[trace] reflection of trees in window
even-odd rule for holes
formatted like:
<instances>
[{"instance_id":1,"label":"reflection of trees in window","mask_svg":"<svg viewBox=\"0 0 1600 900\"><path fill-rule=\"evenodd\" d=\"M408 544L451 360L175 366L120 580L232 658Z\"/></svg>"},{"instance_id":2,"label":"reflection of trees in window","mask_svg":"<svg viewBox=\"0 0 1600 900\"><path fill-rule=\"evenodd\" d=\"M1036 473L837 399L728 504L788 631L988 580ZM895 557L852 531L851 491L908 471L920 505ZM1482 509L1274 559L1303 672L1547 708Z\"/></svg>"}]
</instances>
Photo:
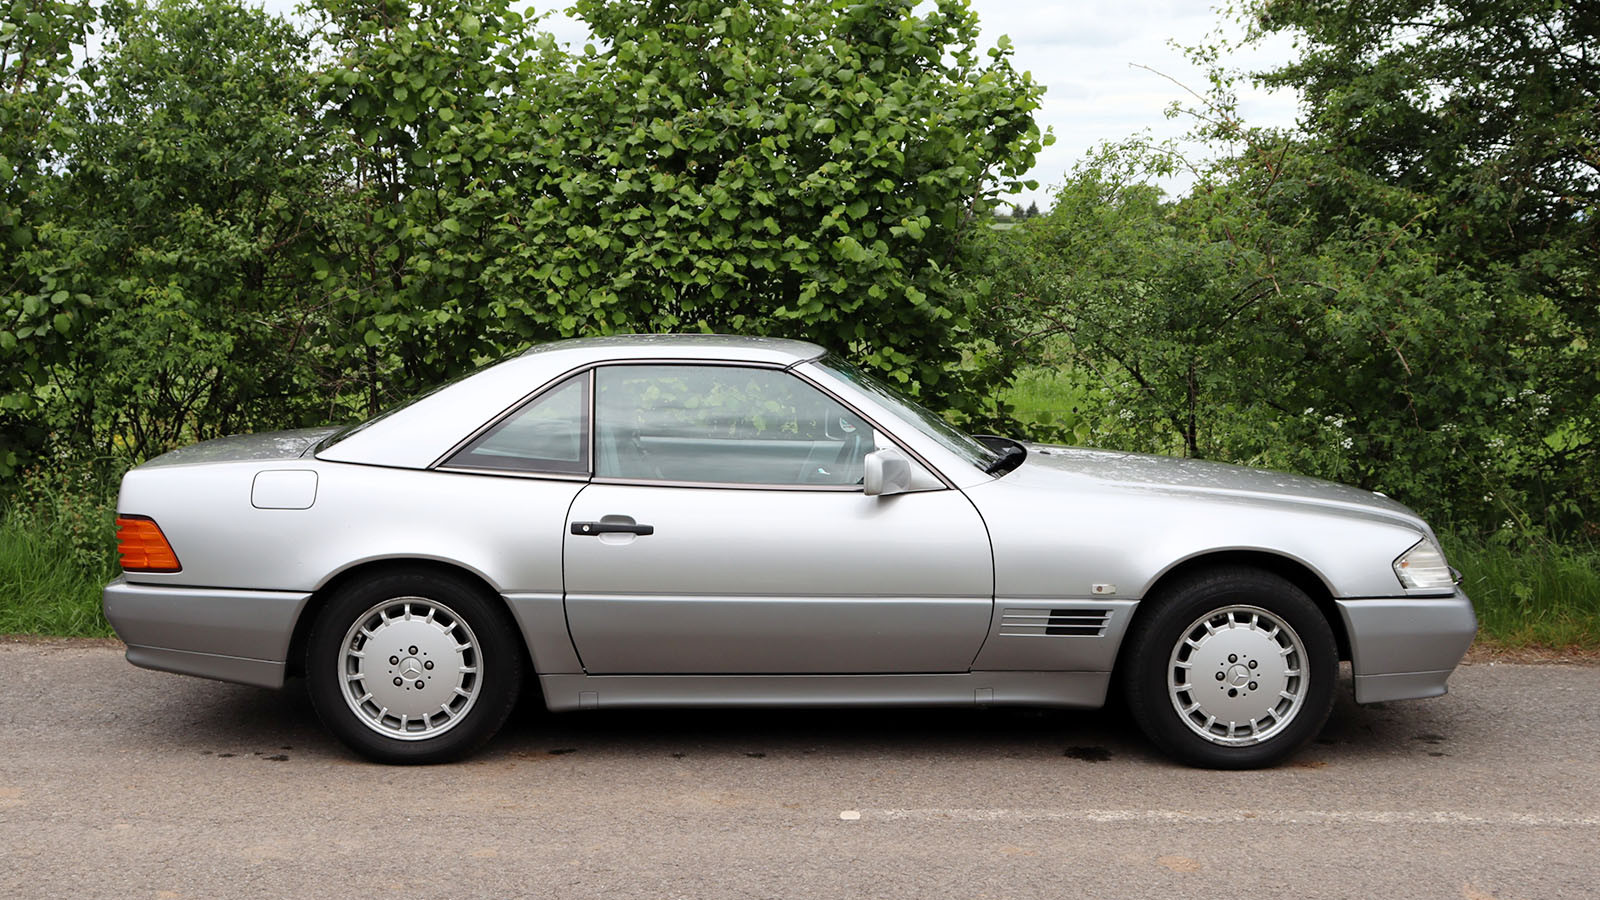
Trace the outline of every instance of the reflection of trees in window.
<instances>
[{"instance_id":1,"label":"reflection of trees in window","mask_svg":"<svg viewBox=\"0 0 1600 900\"><path fill-rule=\"evenodd\" d=\"M828 416L847 414L838 404L783 371L729 367L631 366L602 369L599 392L601 415L614 428L625 423L645 433L661 436L786 440L827 440Z\"/></svg>"},{"instance_id":2,"label":"reflection of trees in window","mask_svg":"<svg viewBox=\"0 0 1600 900\"><path fill-rule=\"evenodd\" d=\"M585 372L545 392L474 441L450 459L449 465L474 468L513 469L542 472L587 473L589 464L587 435L588 391L589 376Z\"/></svg>"},{"instance_id":3,"label":"reflection of trees in window","mask_svg":"<svg viewBox=\"0 0 1600 900\"><path fill-rule=\"evenodd\" d=\"M860 482L861 458L872 448L871 428L839 404L791 374L778 370L740 366L605 366L597 371L598 475L634 479L732 484L854 486Z\"/></svg>"}]
</instances>

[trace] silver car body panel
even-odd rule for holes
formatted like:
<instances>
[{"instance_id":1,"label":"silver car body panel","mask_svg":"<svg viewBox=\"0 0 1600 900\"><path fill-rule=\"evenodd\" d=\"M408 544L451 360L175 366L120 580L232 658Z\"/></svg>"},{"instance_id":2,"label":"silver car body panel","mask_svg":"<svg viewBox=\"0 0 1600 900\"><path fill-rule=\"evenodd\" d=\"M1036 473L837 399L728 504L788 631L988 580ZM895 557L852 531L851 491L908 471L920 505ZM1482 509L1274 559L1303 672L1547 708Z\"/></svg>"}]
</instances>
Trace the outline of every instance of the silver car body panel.
<instances>
[{"instance_id":1,"label":"silver car body panel","mask_svg":"<svg viewBox=\"0 0 1600 900\"><path fill-rule=\"evenodd\" d=\"M1246 487L1266 473L1237 467L1137 455L1078 451L1070 455L1035 450L1017 471L966 490L988 525L994 546L997 596L1002 603L1042 598L1092 599L1095 584L1116 586L1115 597L1142 598L1162 575L1189 560L1218 552L1253 551L1284 557L1313 572L1335 597L1391 596L1401 588L1389 564L1423 537L1425 525L1397 504L1299 497L1285 490L1251 490ZM1151 477L1159 462L1174 462L1175 478L1169 484ZM1200 483L1186 482L1182 475L1199 471L1207 477ZM1324 483L1304 478L1315 488Z\"/></svg>"},{"instance_id":2,"label":"silver car body panel","mask_svg":"<svg viewBox=\"0 0 1600 900\"><path fill-rule=\"evenodd\" d=\"M547 674L581 674L583 670L570 638L566 622L564 597L559 592L542 594L528 593L509 593L504 596L528 647L535 672Z\"/></svg>"},{"instance_id":3,"label":"silver car body panel","mask_svg":"<svg viewBox=\"0 0 1600 900\"><path fill-rule=\"evenodd\" d=\"M653 534L564 535L567 620L585 670L595 674L966 672L984 640L991 614L993 587L987 533L971 503L959 491L937 490L870 498L858 491L777 491L591 484L579 494L569 514L572 522L628 520L653 526Z\"/></svg>"},{"instance_id":4,"label":"silver car body panel","mask_svg":"<svg viewBox=\"0 0 1600 900\"><path fill-rule=\"evenodd\" d=\"M1322 479L1211 461L1077 447L1029 444L1033 468L1046 468L1070 473L1108 485L1194 493L1212 497L1237 497L1249 500L1269 500L1319 506L1388 518L1425 532L1426 524L1405 506L1382 495Z\"/></svg>"},{"instance_id":5,"label":"silver car body panel","mask_svg":"<svg viewBox=\"0 0 1600 900\"><path fill-rule=\"evenodd\" d=\"M234 435L201 442L174 450L143 463L140 469L176 466L191 466L214 462L231 462L249 460L291 459L302 456L320 441L339 431L338 427L319 427L276 432Z\"/></svg>"},{"instance_id":6,"label":"silver car body panel","mask_svg":"<svg viewBox=\"0 0 1600 900\"><path fill-rule=\"evenodd\" d=\"M1104 704L1110 680L1110 672L972 672L955 674L702 676L677 675L644 676L546 675L539 678L547 706L554 711L620 707L733 707L756 706L798 707L901 706L994 706L1006 705L1075 708L1095 708Z\"/></svg>"},{"instance_id":7,"label":"silver car body panel","mask_svg":"<svg viewBox=\"0 0 1600 900\"><path fill-rule=\"evenodd\" d=\"M199 588L160 587L132 584L120 577L105 588L103 598L104 611L129 649L129 660L141 666L272 687L281 685L291 634L311 593Z\"/></svg>"},{"instance_id":8,"label":"silver car body panel","mask_svg":"<svg viewBox=\"0 0 1600 900\"><path fill-rule=\"evenodd\" d=\"M497 364L335 440L333 428L242 436L203 443L154 459L125 476L117 510L155 518L183 564L176 573L129 573L106 589L105 609L137 665L255 684L281 684L292 635L331 584L357 567L396 560L435 561L470 573L505 599L555 709L589 705L939 703L1098 705L1141 600L1174 568L1217 553L1267 553L1302 567L1327 588L1351 645L1359 701L1436 695L1476 631L1471 606L1460 592L1406 592L1390 563L1431 531L1414 513L1386 498L1330 482L1197 461L1034 445L1019 468L996 478L973 465L883 402L813 363L821 348L794 341L680 337L559 342ZM874 498L857 491L606 482L585 477L438 469L450 450L554 380L592 366L641 361L751 365L788 369L857 411L916 461L922 491ZM656 527L653 534L572 535L572 523L623 517Z\"/></svg>"},{"instance_id":9,"label":"silver car body panel","mask_svg":"<svg viewBox=\"0 0 1600 900\"><path fill-rule=\"evenodd\" d=\"M124 657L133 665L148 669L261 687L280 688L284 685L287 673L285 662L186 651L129 644Z\"/></svg>"},{"instance_id":10,"label":"silver car body panel","mask_svg":"<svg viewBox=\"0 0 1600 900\"><path fill-rule=\"evenodd\" d=\"M219 463L191 468L135 469L123 481L118 510L153 516L178 554L183 570L175 573L126 573L128 582L286 591L315 591L348 569L366 563L394 558L442 561L470 571L498 592L561 594L561 535L567 509L583 482L333 464L315 460ZM273 465L319 472L316 504L304 510L257 509L249 501L255 475Z\"/></svg>"},{"instance_id":11,"label":"silver car body panel","mask_svg":"<svg viewBox=\"0 0 1600 900\"><path fill-rule=\"evenodd\" d=\"M1446 692L1446 679L1469 648L1476 631L1476 619L1469 599L1459 590L1447 597L1428 598L1412 597L1346 599L1336 601L1351 642L1355 697L1359 703L1438 696Z\"/></svg>"}]
</instances>

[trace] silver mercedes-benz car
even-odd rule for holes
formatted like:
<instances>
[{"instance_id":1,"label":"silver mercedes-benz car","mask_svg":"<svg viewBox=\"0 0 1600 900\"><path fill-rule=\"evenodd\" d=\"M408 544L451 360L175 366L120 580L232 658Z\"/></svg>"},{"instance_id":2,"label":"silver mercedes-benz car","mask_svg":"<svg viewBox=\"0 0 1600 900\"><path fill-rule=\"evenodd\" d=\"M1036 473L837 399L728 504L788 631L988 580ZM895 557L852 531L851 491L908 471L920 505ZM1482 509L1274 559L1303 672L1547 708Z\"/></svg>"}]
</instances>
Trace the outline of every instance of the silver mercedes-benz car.
<instances>
[{"instance_id":1,"label":"silver mercedes-benz car","mask_svg":"<svg viewBox=\"0 0 1600 900\"><path fill-rule=\"evenodd\" d=\"M967 436L851 365L803 342L715 336L633 336L558 342L536 347L356 426L228 437L173 451L127 473L117 506L122 575L104 590L104 610L137 666L275 688L300 674L326 727L357 752L386 763L430 763L461 757L491 739L530 685L553 711L635 706L905 705L1099 707L1115 687L1150 740L1180 761L1238 769L1278 762L1316 734L1329 716L1342 658L1352 663L1355 700L1364 703L1439 695L1477 630L1474 614L1427 523L1386 496L1311 478L1204 462Z\"/></svg>"}]
</instances>

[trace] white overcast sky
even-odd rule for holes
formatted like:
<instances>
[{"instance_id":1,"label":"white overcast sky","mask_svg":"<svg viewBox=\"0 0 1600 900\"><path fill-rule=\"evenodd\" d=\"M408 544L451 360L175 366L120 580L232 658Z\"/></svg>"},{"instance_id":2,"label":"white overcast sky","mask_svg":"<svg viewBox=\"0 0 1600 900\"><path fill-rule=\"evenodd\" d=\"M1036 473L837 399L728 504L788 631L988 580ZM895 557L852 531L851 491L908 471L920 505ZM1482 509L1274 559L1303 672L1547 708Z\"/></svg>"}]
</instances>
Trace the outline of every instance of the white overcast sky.
<instances>
[{"instance_id":1,"label":"white overcast sky","mask_svg":"<svg viewBox=\"0 0 1600 900\"><path fill-rule=\"evenodd\" d=\"M1012 63L1048 88L1036 118L1041 128L1052 128L1057 142L1041 152L1029 177L1039 182L1039 189L1015 198L1023 206L1035 201L1047 209L1051 190L1093 146L1148 130L1157 138L1176 137L1188 130L1189 122L1165 119L1164 112L1172 102L1187 97L1182 87L1140 66L1147 66L1203 93L1207 77L1170 44L1195 45L1226 24L1206 0L970 0L980 19L983 48L993 46L1001 34L1010 36L1015 52ZM1289 91L1269 94L1240 85L1242 113L1252 125L1290 126L1295 121L1296 99ZM542 26L562 41L580 48L589 36L584 26L560 13L568 0L531 0L527 7L549 13ZM1279 41L1225 58L1234 68L1262 68L1288 60L1291 51L1287 40ZM263 0L269 10L287 14L297 0ZM1188 187L1185 181L1165 185L1175 193Z\"/></svg>"},{"instance_id":2,"label":"white overcast sky","mask_svg":"<svg viewBox=\"0 0 1600 900\"><path fill-rule=\"evenodd\" d=\"M1040 182L1040 190L1023 195L1022 204L1038 199L1041 209L1049 205L1050 186L1059 184L1067 172L1095 146L1147 130L1157 138L1179 137L1191 127L1185 119L1168 120L1163 113L1174 101L1191 99L1180 83L1204 94L1207 84L1206 72L1192 65L1172 44L1197 45L1225 24L1207 0L1092 0L971 0L979 15L984 44L991 46L1000 35L1009 35L1015 50L1013 66L1028 71L1048 89L1036 117L1039 126L1052 128L1057 142L1040 153L1030 177ZM1240 83L1241 113L1251 125L1293 126L1297 101L1292 91L1269 94ZM1268 45L1224 57L1231 68L1268 68L1291 59L1288 40L1276 40ZM1166 185L1172 192L1187 188L1187 182ZM1237 38L1237 28L1229 24L1226 35Z\"/></svg>"}]
</instances>

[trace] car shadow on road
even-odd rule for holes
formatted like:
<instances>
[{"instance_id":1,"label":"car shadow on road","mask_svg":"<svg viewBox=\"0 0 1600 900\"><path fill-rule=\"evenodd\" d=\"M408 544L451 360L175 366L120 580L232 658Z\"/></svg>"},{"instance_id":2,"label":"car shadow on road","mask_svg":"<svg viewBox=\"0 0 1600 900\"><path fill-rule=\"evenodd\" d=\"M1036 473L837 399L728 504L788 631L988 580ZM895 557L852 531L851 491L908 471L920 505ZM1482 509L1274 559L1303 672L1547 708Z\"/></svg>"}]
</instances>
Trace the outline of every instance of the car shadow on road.
<instances>
[{"instance_id":1,"label":"car shadow on road","mask_svg":"<svg viewBox=\"0 0 1600 900\"><path fill-rule=\"evenodd\" d=\"M1092 763L1114 760L1163 762L1116 699L1100 710L1056 710L1019 708L737 709L621 709L552 714L534 695L522 702L500 735L477 756L482 760L564 754L696 756L864 755L915 758L972 756L1054 756ZM281 691L205 682L194 683L200 695L174 699L173 715L182 714L188 738L199 748L295 749L304 756L355 759L322 728L301 683L293 680ZM1353 702L1346 678L1326 727L1301 756L1351 758L1446 753L1452 723L1437 702L1359 706ZM135 718L154 727L168 715Z\"/></svg>"},{"instance_id":2,"label":"car shadow on road","mask_svg":"<svg viewBox=\"0 0 1600 900\"><path fill-rule=\"evenodd\" d=\"M156 694L150 702L164 707L142 710L139 715L118 719L117 727L142 731L141 742L153 746L175 745L184 750L222 757L253 756L270 758L307 756L333 758L351 756L321 725L301 682L293 681L280 690L182 678L182 689ZM181 735L173 733L175 723L181 723Z\"/></svg>"},{"instance_id":3,"label":"car shadow on road","mask_svg":"<svg viewBox=\"0 0 1600 900\"><path fill-rule=\"evenodd\" d=\"M1145 754L1137 730L1116 710L1064 712L1055 710L950 708L814 709L768 709L608 710L540 716L511 723L492 751L519 754L580 748L591 753L661 752L706 755L793 755L824 753L834 756L864 755L920 757L982 753L987 757L1062 752L1063 740L1084 748L1083 755L1108 757Z\"/></svg>"},{"instance_id":4,"label":"car shadow on road","mask_svg":"<svg viewBox=\"0 0 1600 900\"><path fill-rule=\"evenodd\" d=\"M810 754L928 757L935 756L1055 756L1087 762L1122 760L1168 763L1147 741L1115 695L1100 710L1058 710L1015 708L745 709L610 710L552 715L529 703L485 753L499 755L645 753L721 755ZM1438 701L1360 706L1354 702L1347 672L1328 722L1316 740L1294 759L1410 755L1423 751L1437 755L1452 725Z\"/></svg>"}]
</instances>

